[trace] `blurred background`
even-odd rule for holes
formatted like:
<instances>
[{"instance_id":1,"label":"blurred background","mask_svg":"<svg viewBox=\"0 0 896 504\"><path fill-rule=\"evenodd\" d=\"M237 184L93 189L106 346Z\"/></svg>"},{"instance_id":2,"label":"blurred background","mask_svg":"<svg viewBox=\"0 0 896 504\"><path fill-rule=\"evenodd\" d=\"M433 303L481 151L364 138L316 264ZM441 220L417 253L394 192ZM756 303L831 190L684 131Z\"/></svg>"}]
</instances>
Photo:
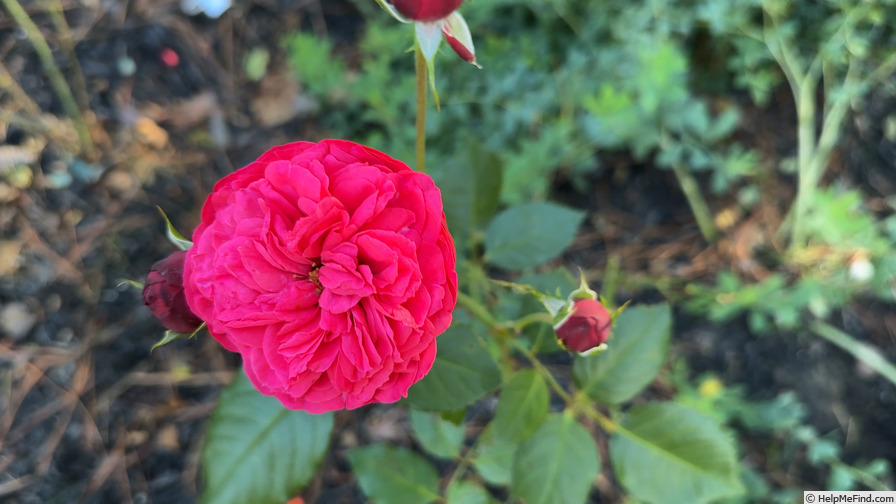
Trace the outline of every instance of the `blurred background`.
<instances>
[{"instance_id":1,"label":"blurred background","mask_svg":"<svg viewBox=\"0 0 896 504\"><path fill-rule=\"evenodd\" d=\"M473 34L480 71L443 49L435 61L442 110L429 109L427 168L443 191L450 226L463 257L481 253L483 223L473 222L463 186L477 170L496 170L503 180L497 206L548 199L588 212L572 248L550 267L581 268L597 290L642 303L668 299L676 307L672 354L649 394L684 402L723 422L736 437L748 494L736 502L794 502L804 490L893 489L896 454L896 312L894 306L896 219L896 31L886 20L896 18L893 1L691 0L469 0L460 8ZM214 181L249 162L274 144L338 136L369 145L408 162L414 159L413 29L392 20L373 0L183 0L2 0L0 30L0 501L14 503L185 503L197 501L198 457L207 420L240 361L205 335L150 350L163 331L125 279L142 282L151 264L173 252L156 206L188 237ZM377 406L338 414L332 449L304 497L308 503L363 501L342 451L373 440L410 441L401 407ZM595 502L624 502L624 496L608 482Z\"/></svg>"}]
</instances>

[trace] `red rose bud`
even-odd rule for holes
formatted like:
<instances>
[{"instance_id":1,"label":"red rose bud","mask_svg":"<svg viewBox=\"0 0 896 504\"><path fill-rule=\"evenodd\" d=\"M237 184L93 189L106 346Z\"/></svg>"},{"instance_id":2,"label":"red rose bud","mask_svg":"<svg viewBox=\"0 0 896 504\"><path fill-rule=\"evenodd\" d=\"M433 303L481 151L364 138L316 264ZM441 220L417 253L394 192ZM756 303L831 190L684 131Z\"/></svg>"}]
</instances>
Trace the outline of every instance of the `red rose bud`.
<instances>
[{"instance_id":1,"label":"red rose bud","mask_svg":"<svg viewBox=\"0 0 896 504\"><path fill-rule=\"evenodd\" d=\"M392 0L391 2L394 8L406 18L416 21L430 22L445 18L460 6L463 0Z\"/></svg>"},{"instance_id":2,"label":"red rose bud","mask_svg":"<svg viewBox=\"0 0 896 504\"><path fill-rule=\"evenodd\" d=\"M598 347L606 341L609 337L612 326L612 318L609 312L599 301L592 299L580 299L575 301L570 315L554 328L561 344L569 350L583 353Z\"/></svg>"},{"instance_id":3,"label":"red rose bud","mask_svg":"<svg viewBox=\"0 0 896 504\"><path fill-rule=\"evenodd\" d=\"M193 333L203 322L192 313L186 301L183 284L183 274L186 251L177 251L166 258L155 263L151 268L143 292L144 303L167 329L180 333Z\"/></svg>"}]
</instances>

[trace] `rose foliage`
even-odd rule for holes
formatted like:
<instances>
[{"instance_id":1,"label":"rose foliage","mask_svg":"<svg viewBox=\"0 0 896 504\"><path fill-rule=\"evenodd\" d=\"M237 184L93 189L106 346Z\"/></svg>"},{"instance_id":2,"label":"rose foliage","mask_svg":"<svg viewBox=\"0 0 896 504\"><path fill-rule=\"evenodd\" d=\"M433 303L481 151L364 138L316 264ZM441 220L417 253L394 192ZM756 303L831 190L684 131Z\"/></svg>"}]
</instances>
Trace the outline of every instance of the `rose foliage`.
<instances>
[{"instance_id":1,"label":"rose foliage","mask_svg":"<svg viewBox=\"0 0 896 504\"><path fill-rule=\"evenodd\" d=\"M317 413L344 408L355 408L374 402L395 402L431 369L436 353L436 337L448 328L457 295L454 246L445 221L440 192L431 178L380 152L349 141L326 140L319 143L296 142L271 149L254 162L219 181L203 207L202 220L193 235L194 246L188 252L184 272L186 296L191 309L207 323L211 333L225 348L242 354L247 375L260 392L275 396L287 407Z\"/></svg>"}]
</instances>

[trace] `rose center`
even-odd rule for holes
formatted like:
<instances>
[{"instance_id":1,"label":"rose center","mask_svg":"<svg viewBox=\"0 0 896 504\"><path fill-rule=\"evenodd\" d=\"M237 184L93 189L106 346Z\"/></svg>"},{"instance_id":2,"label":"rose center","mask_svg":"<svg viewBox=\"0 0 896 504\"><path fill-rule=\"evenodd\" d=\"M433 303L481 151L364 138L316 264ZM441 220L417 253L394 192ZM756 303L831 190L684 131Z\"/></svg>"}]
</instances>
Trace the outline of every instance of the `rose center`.
<instances>
[{"instance_id":1,"label":"rose center","mask_svg":"<svg viewBox=\"0 0 896 504\"><path fill-rule=\"evenodd\" d=\"M322 292L323 288L319 278L320 273L319 272L322 265L320 264L314 264L308 275L309 280L316 286L316 292L319 296Z\"/></svg>"}]
</instances>

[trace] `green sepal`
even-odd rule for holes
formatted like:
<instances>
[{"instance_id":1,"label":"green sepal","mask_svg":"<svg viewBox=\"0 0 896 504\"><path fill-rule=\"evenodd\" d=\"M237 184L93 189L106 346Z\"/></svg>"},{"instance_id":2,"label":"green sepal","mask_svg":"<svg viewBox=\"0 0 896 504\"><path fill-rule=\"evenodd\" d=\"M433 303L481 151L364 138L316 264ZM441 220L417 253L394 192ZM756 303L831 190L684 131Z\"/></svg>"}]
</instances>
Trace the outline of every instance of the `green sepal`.
<instances>
[{"instance_id":1,"label":"green sepal","mask_svg":"<svg viewBox=\"0 0 896 504\"><path fill-rule=\"evenodd\" d=\"M151 347L150 352L151 352L156 348L182 338L193 338L197 335L199 331L206 327L206 323L204 322L191 333L181 333L170 330L166 330L162 339L161 339Z\"/></svg>"},{"instance_id":2,"label":"green sepal","mask_svg":"<svg viewBox=\"0 0 896 504\"><path fill-rule=\"evenodd\" d=\"M393 17L393 18L402 23L411 23L412 21L406 18L399 13L392 5L387 2L383 0L376 0L377 3Z\"/></svg>"},{"instance_id":3,"label":"green sepal","mask_svg":"<svg viewBox=\"0 0 896 504\"><path fill-rule=\"evenodd\" d=\"M136 288L142 291L145 287L145 284L133 280L127 279L122 279L115 287L120 287L126 285Z\"/></svg>"},{"instance_id":4,"label":"green sepal","mask_svg":"<svg viewBox=\"0 0 896 504\"><path fill-rule=\"evenodd\" d=\"M180 250L187 250L192 247L193 243L178 232L174 227L165 213L162 208L157 206L158 211L159 211L166 223L167 238Z\"/></svg>"},{"instance_id":5,"label":"green sepal","mask_svg":"<svg viewBox=\"0 0 896 504\"><path fill-rule=\"evenodd\" d=\"M597 293L588 286L584 271L580 269L579 271L580 275L580 286L569 294L568 299L571 302L582 299L591 299L596 300L598 297ZM603 300L600 301L603 305Z\"/></svg>"},{"instance_id":6,"label":"green sepal","mask_svg":"<svg viewBox=\"0 0 896 504\"><path fill-rule=\"evenodd\" d=\"M441 109L435 82L435 77L434 58L444 37L440 22L415 22L415 38L417 46L423 56L426 63L428 80L433 95L437 110Z\"/></svg>"}]
</instances>

